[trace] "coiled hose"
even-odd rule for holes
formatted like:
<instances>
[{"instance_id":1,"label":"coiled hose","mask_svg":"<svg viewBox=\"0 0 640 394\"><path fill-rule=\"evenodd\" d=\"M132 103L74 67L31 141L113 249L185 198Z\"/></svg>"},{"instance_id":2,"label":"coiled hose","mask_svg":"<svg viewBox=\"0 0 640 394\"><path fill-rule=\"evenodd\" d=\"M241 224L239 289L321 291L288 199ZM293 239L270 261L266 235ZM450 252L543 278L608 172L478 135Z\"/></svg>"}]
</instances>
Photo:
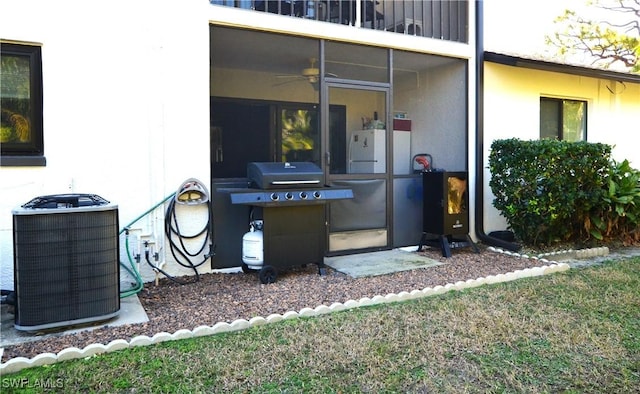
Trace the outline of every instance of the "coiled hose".
<instances>
[{"instance_id":1,"label":"coiled hose","mask_svg":"<svg viewBox=\"0 0 640 394\"><path fill-rule=\"evenodd\" d=\"M199 281L200 277L197 268L203 264L214 255L213 239L211 222L212 214L212 206L209 200L206 201L207 209L207 223L200 231L192 235L185 235L180 229L176 213L176 194L171 194L132 221L120 231L120 235L125 234L125 247L129 264L127 265L121 261L120 264L135 280L134 286L129 289L120 292L121 299L138 293L143 289L144 283L131 254L129 244L129 231L131 226L166 202L169 201L165 216L165 234L168 240L172 255L177 263L186 268L191 268L194 272L194 280L190 281L183 281L176 278L165 271L151 261L148 249L145 252L145 260L150 267L156 272L161 273L169 279L174 282L182 285ZM186 239L194 239L203 236L205 236L199 249L195 252L190 252L183 241ZM209 252L205 254L200 262L194 263L191 259L201 254L204 250L209 243ZM179 242L175 243L176 236Z\"/></svg>"},{"instance_id":2,"label":"coiled hose","mask_svg":"<svg viewBox=\"0 0 640 394\"><path fill-rule=\"evenodd\" d=\"M181 231L176 213L176 199L174 198L168 205L165 217L165 234L168 240L171 252L174 259L177 263L186 268L191 268L194 272L194 279L190 281L182 281L168 274L159 268L156 269L162 273L169 279L177 283L182 284L194 283L200 280L200 276L197 268L206 262L214 254L212 242L211 226L212 210L211 202L209 200L205 203L207 207L207 221L201 230L194 234L190 235L186 235ZM195 239L204 236L204 238L199 248L194 252L189 251L184 242L185 239ZM203 253L207 245L209 245L209 251L203 255L202 260L194 263L191 259ZM145 257L150 264L147 254ZM175 241L176 236L179 242Z\"/></svg>"}]
</instances>

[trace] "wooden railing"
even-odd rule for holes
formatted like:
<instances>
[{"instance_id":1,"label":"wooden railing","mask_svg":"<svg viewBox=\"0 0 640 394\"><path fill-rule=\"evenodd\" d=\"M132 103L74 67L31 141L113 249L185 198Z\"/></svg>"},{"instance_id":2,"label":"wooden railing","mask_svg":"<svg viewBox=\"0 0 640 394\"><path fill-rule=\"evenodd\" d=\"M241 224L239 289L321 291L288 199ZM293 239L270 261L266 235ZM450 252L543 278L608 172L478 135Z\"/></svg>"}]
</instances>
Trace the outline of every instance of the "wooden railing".
<instances>
[{"instance_id":1,"label":"wooden railing","mask_svg":"<svg viewBox=\"0 0 640 394\"><path fill-rule=\"evenodd\" d=\"M210 0L211 4L249 9L259 12L266 12L293 17L304 18L318 21L348 25L360 28L376 29L395 33L404 34L461 42L468 42L468 1L462 0L309 0Z\"/></svg>"}]
</instances>

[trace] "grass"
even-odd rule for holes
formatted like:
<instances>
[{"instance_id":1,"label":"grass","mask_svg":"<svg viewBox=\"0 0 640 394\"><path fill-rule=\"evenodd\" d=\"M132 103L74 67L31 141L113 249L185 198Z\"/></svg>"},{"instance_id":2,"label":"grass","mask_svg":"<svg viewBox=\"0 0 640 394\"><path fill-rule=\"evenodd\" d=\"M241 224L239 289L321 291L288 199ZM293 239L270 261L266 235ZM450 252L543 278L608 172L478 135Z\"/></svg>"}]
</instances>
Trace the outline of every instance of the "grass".
<instances>
[{"instance_id":1,"label":"grass","mask_svg":"<svg viewBox=\"0 0 640 394\"><path fill-rule=\"evenodd\" d=\"M136 392L171 393L224 392L349 393L353 392L538 393L640 392L640 258L594 267L461 291L413 301L369 307L311 318L290 320L233 333L164 343L26 370L2 378L2 393L14 392L10 385L24 381L22 392L41 392L44 385L56 385L55 392Z\"/></svg>"}]
</instances>

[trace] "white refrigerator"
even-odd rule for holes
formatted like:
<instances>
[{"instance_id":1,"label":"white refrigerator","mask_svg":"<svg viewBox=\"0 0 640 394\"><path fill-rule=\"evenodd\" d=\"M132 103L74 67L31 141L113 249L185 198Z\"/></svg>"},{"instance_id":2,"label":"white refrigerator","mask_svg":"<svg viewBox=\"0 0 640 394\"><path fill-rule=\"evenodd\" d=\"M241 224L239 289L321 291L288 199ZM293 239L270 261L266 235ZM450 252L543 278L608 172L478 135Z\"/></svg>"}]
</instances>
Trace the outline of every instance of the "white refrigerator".
<instances>
[{"instance_id":1,"label":"white refrigerator","mask_svg":"<svg viewBox=\"0 0 640 394\"><path fill-rule=\"evenodd\" d=\"M366 129L364 130L357 130L350 133L348 148L348 158L349 164L348 169L348 173L382 173L386 172L385 153L386 144L385 137L386 130L382 129Z\"/></svg>"}]
</instances>

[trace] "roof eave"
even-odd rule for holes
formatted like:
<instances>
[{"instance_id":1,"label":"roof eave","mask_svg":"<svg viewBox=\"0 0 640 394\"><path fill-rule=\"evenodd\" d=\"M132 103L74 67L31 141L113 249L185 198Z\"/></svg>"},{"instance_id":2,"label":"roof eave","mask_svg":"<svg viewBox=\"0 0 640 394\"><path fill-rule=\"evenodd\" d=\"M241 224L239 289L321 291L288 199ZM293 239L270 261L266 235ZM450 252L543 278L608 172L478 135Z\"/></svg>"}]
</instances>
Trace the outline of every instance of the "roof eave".
<instances>
[{"instance_id":1,"label":"roof eave","mask_svg":"<svg viewBox=\"0 0 640 394\"><path fill-rule=\"evenodd\" d=\"M530 59L493 52L485 51L483 60L510 66L541 70L595 78L613 80L621 82L640 83L640 75L585 67L558 63L542 60Z\"/></svg>"}]
</instances>

